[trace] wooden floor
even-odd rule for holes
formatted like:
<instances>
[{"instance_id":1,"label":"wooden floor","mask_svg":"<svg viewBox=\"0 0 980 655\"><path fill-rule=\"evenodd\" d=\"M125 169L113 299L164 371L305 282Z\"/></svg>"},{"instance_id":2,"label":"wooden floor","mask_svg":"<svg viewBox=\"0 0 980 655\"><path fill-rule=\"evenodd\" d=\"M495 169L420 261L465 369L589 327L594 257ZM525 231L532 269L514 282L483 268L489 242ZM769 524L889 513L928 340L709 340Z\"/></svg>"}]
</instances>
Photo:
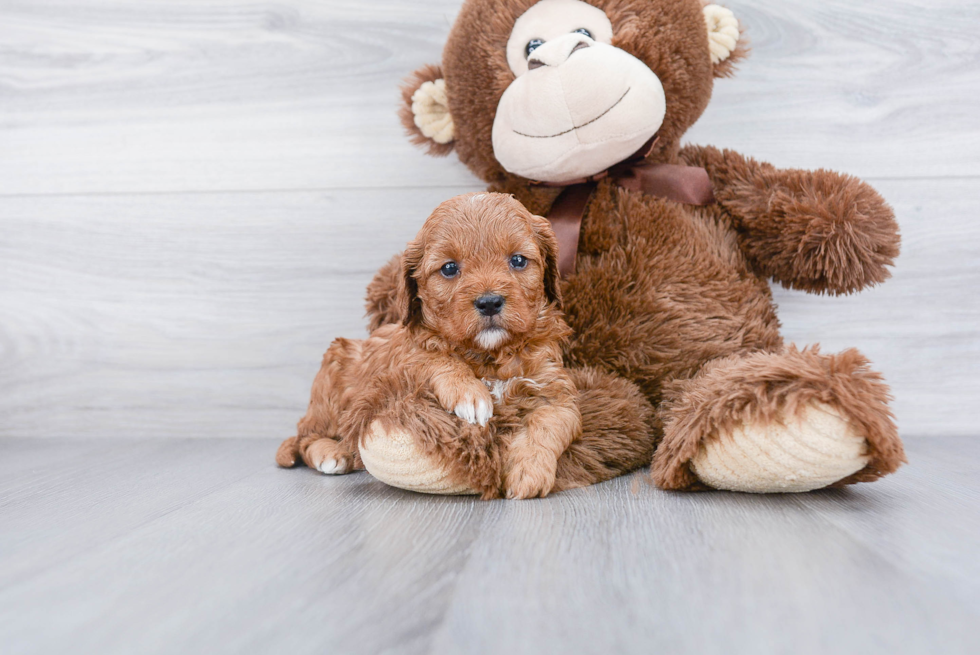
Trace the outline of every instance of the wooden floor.
<instances>
[{"instance_id":1,"label":"wooden floor","mask_svg":"<svg viewBox=\"0 0 980 655\"><path fill-rule=\"evenodd\" d=\"M334 337L363 335L362 294L370 275L410 238L436 203L482 186L454 157L430 159L408 144L395 114L399 80L422 64L436 62L461 0L0 0L0 653L525 653L935 653L980 652L975 627L980 619L980 167L980 3L957 0L724 0L743 21L754 50L735 78L717 82L712 103L686 140L728 147L783 167L832 168L868 179L895 208L904 240L893 278L879 288L839 299L776 290L785 335L800 346L820 342L826 352L857 346L885 374L912 464L885 481L842 491L776 497L662 493L638 475L531 503L418 496L383 487L364 473L337 480L271 466L273 450L303 412L321 353Z\"/></svg>"},{"instance_id":2,"label":"wooden floor","mask_svg":"<svg viewBox=\"0 0 980 655\"><path fill-rule=\"evenodd\" d=\"M152 439L0 440L0 652L13 653L202 653L672 653L976 653L980 647L980 439L939 437L911 443L909 467L876 484L802 495L758 496L723 493L677 494L657 490L641 474L535 501L515 502L424 496L386 487L364 472L334 479L305 469L284 471L271 464L275 440Z\"/></svg>"}]
</instances>

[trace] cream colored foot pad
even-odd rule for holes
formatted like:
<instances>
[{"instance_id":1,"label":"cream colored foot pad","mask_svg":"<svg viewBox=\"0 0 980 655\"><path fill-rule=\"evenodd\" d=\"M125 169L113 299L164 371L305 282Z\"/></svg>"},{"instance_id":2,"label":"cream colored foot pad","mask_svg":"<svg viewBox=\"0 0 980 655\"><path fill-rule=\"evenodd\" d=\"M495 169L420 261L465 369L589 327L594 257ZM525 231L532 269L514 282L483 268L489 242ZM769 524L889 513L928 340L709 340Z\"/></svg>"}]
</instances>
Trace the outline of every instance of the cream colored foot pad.
<instances>
[{"instance_id":1,"label":"cream colored foot pad","mask_svg":"<svg viewBox=\"0 0 980 655\"><path fill-rule=\"evenodd\" d=\"M786 420L786 424L743 425L702 443L698 454L691 462L692 469L702 482L717 489L758 493L789 492L803 492L825 487L863 469L868 461L866 441L832 407L819 403L811 403L799 416Z\"/></svg>"},{"instance_id":2,"label":"cream colored foot pad","mask_svg":"<svg viewBox=\"0 0 980 655\"><path fill-rule=\"evenodd\" d=\"M391 486L422 493L447 495L472 494L477 493L466 486L452 482L446 472L420 452L412 436L402 431L386 432L376 425L372 425L369 434L360 447L360 455L367 471L377 479Z\"/></svg>"}]
</instances>

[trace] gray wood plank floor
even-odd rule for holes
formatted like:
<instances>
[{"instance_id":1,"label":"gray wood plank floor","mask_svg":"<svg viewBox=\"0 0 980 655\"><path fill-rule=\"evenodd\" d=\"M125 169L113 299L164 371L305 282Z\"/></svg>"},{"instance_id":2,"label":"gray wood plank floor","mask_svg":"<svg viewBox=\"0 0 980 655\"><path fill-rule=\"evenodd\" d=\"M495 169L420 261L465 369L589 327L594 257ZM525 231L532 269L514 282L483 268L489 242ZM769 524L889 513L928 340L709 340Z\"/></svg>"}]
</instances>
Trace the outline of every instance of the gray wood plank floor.
<instances>
[{"instance_id":1,"label":"gray wood plank floor","mask_svg":"<svg viewBox=\"0 0 980 655\"><path fill-rule=\"evenodd\" d=\"M980 643L975 626L980 617L980 440L938 437L910 443L910 466L880 483L805 495L757 496L724 493L674 494L654 489L641 474L535 501L513 502L425 496L388 488L364 473L337 478L273 467L274 440L5 439L0 444L0 648L5 653L597 653L976 653Z\"/></svg>"}]
</instances>

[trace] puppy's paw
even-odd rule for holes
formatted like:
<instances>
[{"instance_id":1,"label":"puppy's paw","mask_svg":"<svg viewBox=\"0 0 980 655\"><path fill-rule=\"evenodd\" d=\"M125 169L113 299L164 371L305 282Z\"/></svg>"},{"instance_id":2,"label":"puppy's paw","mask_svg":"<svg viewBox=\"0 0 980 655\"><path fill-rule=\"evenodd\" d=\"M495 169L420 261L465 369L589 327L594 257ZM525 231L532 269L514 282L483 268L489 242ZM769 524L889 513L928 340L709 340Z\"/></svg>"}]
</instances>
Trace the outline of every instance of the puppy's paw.
<instances>
[{"instance_id":1,"label":"puppy's paw","mask_svg":"<svg viewBox=\"0 0 980 655\"><path fill-rule=\"evenodd\" d=\"M554 486L556 477L557 461L547 453L542 453L512 463L505 475L505 494L508 499L525 499L539 497L546 497Z\"/></svg>"},{"instance_id":2,"label":"puppy's paw","mask_svg":"<svg viewBox=\"0 0 980 655\"><path fill-rule=\"evenodd\" d=\"M350 460L346 458L336 459L324 459L317 467L317 470L324 474L331 475L339 475L349 473L352 467Z\"/></svg>"},{"instance_id":3,"label":"puppy's paw","mask_svg":"<svg viewBox=\"0 0 980 655\"><path fill-rule=\"evenodd\" d=\"M477 424L485 427L493 414L493 405L492 398L488 390L481 383L475 383L471 388L464 391L460 394L456 403L452 410L455 415L471 424Z\"/></svg>"},{"instance_id":4,"label":"puppy's paw","mask_svg":"<svg viewBox=\"0 0 980 655\"><path fill-rule=\"evenodd\" d=\"M306 455L307 463L313 468L326 475L340 475L350 473L354 467L354 456L335 440L325 438L314 442L308 448Z\"/></svg>"}]
</instances>

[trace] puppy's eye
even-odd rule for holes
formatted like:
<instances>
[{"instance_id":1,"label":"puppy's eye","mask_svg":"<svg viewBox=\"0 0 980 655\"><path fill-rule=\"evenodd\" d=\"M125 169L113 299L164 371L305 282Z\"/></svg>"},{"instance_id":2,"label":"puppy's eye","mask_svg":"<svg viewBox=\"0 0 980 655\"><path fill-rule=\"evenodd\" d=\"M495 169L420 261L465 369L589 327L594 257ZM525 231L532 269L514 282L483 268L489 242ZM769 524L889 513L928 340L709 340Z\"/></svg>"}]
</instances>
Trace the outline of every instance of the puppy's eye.
<instances>
[{"instance_id":1,"label":"puppy's eye","mask_svg":"<svg viewBox=\"0 0 980 655\"><path fill-rule=\"evenodd\" d=\"M528 58L532 51L544 44L544 40L537 38L529 40L525 47L525 58Z\"/></svg>"},{"instance_id":2,"label":"puppy's eye","mask_svg":"<svg viewBox=\"0 0 980 655\"><path fill-rule=\"evenodd\" d=\"M512 269L519 270L523 270L528 264L528 259L522 255L518 254L514 254L510 259L510 265Z\"/></svg>"},{"instance_id":3,"label":"puppy's eye","mask_svg":"<svg viewBox=\"0 0 980 655\"><path fill-rule=\"evenodd\" d=\"M452 278L456 277L459 273L459 268L457 262L451 261L444 264L440 269L441 274L446 278Z\"/></svg>"},{"instance_id":4,"label":"puppy's eye","mask_svg":"<svg viewBox=\"0 0 980 655\"><path fill-rule=\"evenodd\" d=\"M585 28L580 28L575 30L572 32L581 34L590 38L593 38L593 36L589 30Z\"/></svg>"}]
</instances>

